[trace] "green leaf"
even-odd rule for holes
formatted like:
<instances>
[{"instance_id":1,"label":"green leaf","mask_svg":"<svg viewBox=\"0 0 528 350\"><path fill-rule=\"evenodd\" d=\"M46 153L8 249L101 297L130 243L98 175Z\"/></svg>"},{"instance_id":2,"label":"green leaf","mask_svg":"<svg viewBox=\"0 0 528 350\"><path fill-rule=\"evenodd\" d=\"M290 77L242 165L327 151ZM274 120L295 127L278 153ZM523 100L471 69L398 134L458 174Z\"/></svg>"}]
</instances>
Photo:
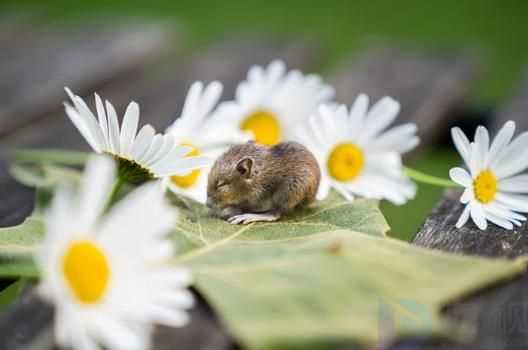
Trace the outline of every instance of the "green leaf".
<instances>
[{"instance_id":1,"label":"green leaf","mask_svg":"<svg viewBox=\"0 0 528 350\"><path fill-rule=\"evenodd\" d=\"M187 202L174 237L183 253L173 263L190 265L194 273L195 285L213 306L232 334L246 347L251 349L329 347L336 344L351 343L373 347L380 338L391 339L406 335L467 335L467 328L453 325L440 317L439 311L445 304L520 273L525 267L525 261L510 261L458 256L424 249L384 237L387 226L374 201L359 200L348 204L333 193L332 198L311 208L300 211L277 223L262 223L245 226L234 226L208 216L205 207Z\"/></svg>"},{"instance_id":2,"label":"green leaf","mask_svg":"<svg viewBox=\"0 0 528 350\"><path fill-rule=\"evenodd\" d=\"M277 222L257 224L251 227L238 236L238 240L272 240L283 237L293 238L305 236L331 230L348 229L376 236L385 237L389 227L379 209L377 201L360 199L350 203L336 193L332 193L328 198L309 207L300 209L283 218ZM200 204L180 198L174 198L180 208L180 219L173 236L178 244L179 253L199 248L239 234L240 226L230 224L225 221L211 217L206 207Z\"/></svg>"},{"instance_id":3,"label":"green leaf","mask_svg":"<svg viewBox=\"0 0 528 350\"><path fill-rule=\"evenodd\" d=\"M21 276L28 277L34 277L39 274L32 259L32 255L35 245L42 240L44 232L44 226L42 221L37 218L30 217L24 221L21 225L7 228L0 228L0 277L17 277Z\"/></svg>"}]
</instances>

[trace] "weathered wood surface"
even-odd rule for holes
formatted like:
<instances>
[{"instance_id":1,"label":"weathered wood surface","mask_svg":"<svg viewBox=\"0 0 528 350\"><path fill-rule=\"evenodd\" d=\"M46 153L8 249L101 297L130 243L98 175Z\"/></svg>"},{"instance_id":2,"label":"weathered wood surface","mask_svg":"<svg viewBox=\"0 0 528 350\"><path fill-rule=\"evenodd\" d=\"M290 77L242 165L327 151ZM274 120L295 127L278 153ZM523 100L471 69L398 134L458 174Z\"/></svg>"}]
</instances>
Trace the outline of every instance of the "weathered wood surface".
<instances>
[{"instance_id":1,"label":"weathered wood surface","mask_svg":"<svg viewBox=\"0 0 528 350\"><path fill-rule=\"evenodd\" d=\"M457 229L455 225L464 207L459 200L462 191L454 190L449 190L445 194L438 205L427 219L413 240L415 244L434 249L438 249L462 254L486 256L491 257L504 257L513 258L521 255L528 254L528 226L525 224L521 227L511 231L505 230L493 224L489 225L487 231L480 231L470 220L464 227Z\"/></svg>"},{"instance_id":2,"label":"weathered wood surface","mask_svg":"<svg viewBox=\"0 0 528 350\"><path fill-rule=\"evenodd\" d=\"M390 96L400 101L402 108L397 120L398 124L412 122L417 125L422 146L431 146L440 137L449 125L454 115L451 111L460 106L478 76L478 63L473 56L465 53L426 53L402 48L375 46L353 59L342 67L336 73L333 82L337 92L337 100L349 105L359 93L367 93L373 102L384 96Z\"/></svg>"},{"instance_id":3,"label":"weathered wood surface","mask_svg":"<svg viewBox=\"0 0 528 350\"><path fill-rule=\"evenodd\" d=\"M475 340L464 349L515 350L528 348L528 272L510 283L482 292L475 296L451 306L447 310L447 314L459 320L469 322L477 328ZM425 247L463 254L496 257L514 258L528 253L528 225L526 224L509 232L490 223L487 231L480 231L471 221L460 229L455 228L455 224L463 209L463 205L459 202L460 191L448 190L414 238L413 243ZM493 125L496 131L506 120L515 120L520 131L526 131L528 126L524 107L528 98L528 89L525 81L514 97L501 108ZM430 349L445 349L442 347L433 347Z\"/></svg>"},{"instance_id":4,"label":"weathered wood surface","mask_svg":"<svg viewBox=\"0 0 528 350\"><path fill-rule=\"evenodd\" d=\"M46 112L60 104L63 99L63 87L67 85L76 90L89 88L108 80L135 67L154 55L158 55L168 41L166 29L155 26L140 25L106 28L94 24L89 26L66 31L57 29L41 28L39 34L27 35L17 39L17 46L2 50L0 56L0 136L5 135L14 129L26 125Z\"/></svg>"}]
</instances>

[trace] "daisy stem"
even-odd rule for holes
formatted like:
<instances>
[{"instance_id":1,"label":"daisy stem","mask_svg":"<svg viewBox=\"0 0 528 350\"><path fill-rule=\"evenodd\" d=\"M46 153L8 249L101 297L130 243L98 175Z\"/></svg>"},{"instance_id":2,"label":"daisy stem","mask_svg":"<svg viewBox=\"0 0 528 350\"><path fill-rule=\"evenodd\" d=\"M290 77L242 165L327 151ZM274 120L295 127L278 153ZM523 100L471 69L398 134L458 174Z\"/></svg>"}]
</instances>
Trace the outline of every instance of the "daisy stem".
<instances>
[{"instance_id":1,"label":"daisy stem","mask_svg":"<svg viewBox=\"0 0 528 350\"><path fill-rule=\"evenodd\" d=\"M121 177L117 177L112 187L112 189L108 198L104 211L106 213L116 201L119 193L121 189L125 182L123 178Z\"/></svg>"},{"instance_id":2,"label":"daisy stem","mask_svg":"<svg viewBox=\"0 0 528 350\"><path fill-rule=\"evenodd\" d=\"M458 187L459 185L452 181L448 179L438 177L430 175L424 173L404 166L403 168L404 172L407 176L415 181L435 186L444 187Z\"/></svg>"}]
</instances>

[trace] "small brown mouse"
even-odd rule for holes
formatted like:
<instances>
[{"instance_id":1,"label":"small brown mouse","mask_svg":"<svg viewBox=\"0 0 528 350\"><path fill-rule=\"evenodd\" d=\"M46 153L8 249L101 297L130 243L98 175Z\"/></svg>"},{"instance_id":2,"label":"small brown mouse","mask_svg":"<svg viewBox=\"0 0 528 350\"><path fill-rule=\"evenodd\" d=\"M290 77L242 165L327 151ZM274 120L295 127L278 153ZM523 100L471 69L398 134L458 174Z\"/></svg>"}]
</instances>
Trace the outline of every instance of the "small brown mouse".
<instances>
[{"instance_id":1,"label":"small brown mouse","mask_svg":"<svg viewBox=\"0 0 528 350\"><path fill-rule=\"evenodd\" d=\"M317 161L311 152L304 146L296 142L284 142L271 147L259 145L252 141L243 144L233 146L216 160L209 174L207 193L207 206L212 209L213 214L222 218L233 224L244 224L260 221L274 221L279 219L282 215L298 206L311 203L315 198L321 175Z\"/></svg>"}]
</instances>

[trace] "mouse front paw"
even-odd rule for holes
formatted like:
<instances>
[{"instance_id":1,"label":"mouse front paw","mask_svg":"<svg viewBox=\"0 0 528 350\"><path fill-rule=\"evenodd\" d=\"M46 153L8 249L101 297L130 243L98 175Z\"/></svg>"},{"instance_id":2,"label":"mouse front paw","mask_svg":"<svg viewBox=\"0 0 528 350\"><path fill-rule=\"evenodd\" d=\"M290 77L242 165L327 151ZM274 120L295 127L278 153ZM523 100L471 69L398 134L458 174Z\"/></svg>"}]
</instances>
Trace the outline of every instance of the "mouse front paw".
<instances>
[{"instance_id":1,"label":"mouse front paw","mask_svg":"<svg viewBox=\"0 0 528 350\"><path fill-rule=\"evenodd\" d=\"M280 215L276 214L266 213L245 213L243 214L235 215L228 218L227 221L232 224L248 224L254 222L266 222L275 221L279 219Z\"/></svg>"}]
</instances>

